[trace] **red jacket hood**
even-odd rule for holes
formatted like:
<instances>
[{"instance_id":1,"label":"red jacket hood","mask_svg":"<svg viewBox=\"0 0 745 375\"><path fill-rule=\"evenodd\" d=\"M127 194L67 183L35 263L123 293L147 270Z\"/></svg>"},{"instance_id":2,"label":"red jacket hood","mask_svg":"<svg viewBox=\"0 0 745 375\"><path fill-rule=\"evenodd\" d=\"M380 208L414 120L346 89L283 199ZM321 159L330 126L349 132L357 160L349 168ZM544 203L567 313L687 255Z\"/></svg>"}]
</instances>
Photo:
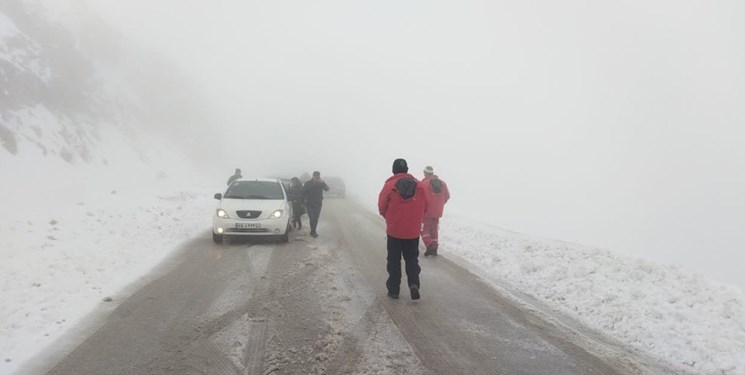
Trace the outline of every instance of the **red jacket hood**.
<instances>
[{"instance_id":1,"label":"red jacket hood","mask_svg":"<svg viewBox=\"0 0 745 375\"><path fill-rule=\"evenodd\" d=\"M445 205L450 198L449 190L447 184L436 175L422 179L422 186L427 198L428 204L427 209L424 216L427 218L437 218L442 217ZM437 179L440 181L442 189L440 193L435 193L430 183L433 179Z\"/></svg>"}]
</instances>

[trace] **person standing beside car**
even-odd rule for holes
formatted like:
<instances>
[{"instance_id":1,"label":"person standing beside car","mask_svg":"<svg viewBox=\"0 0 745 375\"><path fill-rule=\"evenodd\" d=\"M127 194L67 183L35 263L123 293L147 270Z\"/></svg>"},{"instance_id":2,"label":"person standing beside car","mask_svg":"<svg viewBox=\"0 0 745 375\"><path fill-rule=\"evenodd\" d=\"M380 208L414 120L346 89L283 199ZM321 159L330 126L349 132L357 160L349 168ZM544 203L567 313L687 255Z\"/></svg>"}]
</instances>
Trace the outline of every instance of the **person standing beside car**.
<instances>
[{"instance_id":1,"label":"person standing beside car","mask_svg":"<svg viewBox=\"0 0 745 375\"><path fill-rule=\"evenodd\" d=\"M322 206L323 196L323 191L328 191L329 189L328 185L321 179L319 171L314 171L311 179L304 184L303 189L303 193L304 195L306 208L309 216L310 226L310 235L315 238L318 238L317 226Z\"/></svg>"},{"instance_id":2,"label":"person standing beside car","mask_svg":"<svg viewBox=\"0 0 745 375\"><path fill-rule=\"evenodd\" d=\"M437 176L431 166L427 166L424 170L424 178L422 181L423 188L427 197L428 207L424 215L421 233L422 240L426 248L424 256L437 256L438 247L439 247L438 233L439 221L443 214L444 207L450 198L450 194L447 184Z\"/></svg>"},{"instance_id":3,"label":"person standing beside car","mask_svg":"<svg viewBox=\"0 0 745 375\"><path fill-rule=\"evenodd\" d=\"M236 180L242 178L241 171L238 167L237 169L236 167L234 175L230 176L227 182L227 185L229 185Z\"/></svg>"},{"instance_id":4,"label":"person standing beside car","mask_svg":"<svg viewBox=\"0 0 745 375\"><path fill-rule=\"evenodd\" d=\"M420 283L419 276L421 269L418 263L420 230L427 204L425 192L418 180L408 173L407 161L403 159L395 159L392 169L393 174L385 183L379 195L378 203L379 213L385 218L387 238L387 269L389 276L386 282L389 297L395 299L399 298L399 293L401 278L401 257L405 262L405 271L412 301L420 298Z\"/></svg>"},{"instance_id":5,"label":"person standing beside car","mask_svg":"<svg viewBox=\"0 0 745 375\"><path fill-rule=\"evenodd\" d=\"M292 223L294 228L298 229L302 229L302 221L301 217L305 212L305 208L303 196L303 184L298 177L293 177L290 182L288 192L293 209L293 218Z\"/></svg>"}]
</instances>

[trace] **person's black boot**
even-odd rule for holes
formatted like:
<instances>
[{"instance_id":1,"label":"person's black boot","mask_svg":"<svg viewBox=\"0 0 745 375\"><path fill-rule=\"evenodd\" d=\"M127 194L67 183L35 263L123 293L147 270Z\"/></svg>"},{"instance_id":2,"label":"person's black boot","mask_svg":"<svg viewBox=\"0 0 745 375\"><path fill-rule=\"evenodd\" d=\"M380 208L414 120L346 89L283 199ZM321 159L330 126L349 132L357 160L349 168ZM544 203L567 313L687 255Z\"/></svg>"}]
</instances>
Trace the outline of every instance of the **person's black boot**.
<instances>
[{"instance_id":1,"label":"person's black boot","mask_svg":"<svg viewBox=\"0 0 745 375\"><path fill-rule=\"evenodd\" d=\"M399 295L397 294L395 294L389 291L387 294L388 297L392 299L399 299Z\"/></svg>"},{"instance_id":2,"label":"person's black boot","mask_svg":"<svg viewBox=\"0 0 745 375\"><path fill-rule=\"evenodd\" d=\"M420 299L420 295L418 286L416 285L412 285L411 287L410 285L410 290L411 298L412 300L416 300Z\"/></svg>"}]
</instances>

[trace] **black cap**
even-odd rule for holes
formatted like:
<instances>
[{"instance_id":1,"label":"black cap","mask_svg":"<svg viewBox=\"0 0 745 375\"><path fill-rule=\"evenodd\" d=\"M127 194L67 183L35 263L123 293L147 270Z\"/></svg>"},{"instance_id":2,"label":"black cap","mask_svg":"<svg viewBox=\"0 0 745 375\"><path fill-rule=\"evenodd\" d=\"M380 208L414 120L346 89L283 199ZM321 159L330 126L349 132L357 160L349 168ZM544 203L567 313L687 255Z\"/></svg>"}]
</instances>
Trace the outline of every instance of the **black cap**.
<instances>
[{"instance_id":1,"label":"black cap","mask_svg":"<svg viewBox=\"0 0 745 375\"><path fill-rule=\"evenodd\" d=\"M400 158L395 160L394 160L393 164L392 169L393 174L403 173L407 173L408 171L408 167L407 163L405 159Z\"/></svg>"}]
</instances>

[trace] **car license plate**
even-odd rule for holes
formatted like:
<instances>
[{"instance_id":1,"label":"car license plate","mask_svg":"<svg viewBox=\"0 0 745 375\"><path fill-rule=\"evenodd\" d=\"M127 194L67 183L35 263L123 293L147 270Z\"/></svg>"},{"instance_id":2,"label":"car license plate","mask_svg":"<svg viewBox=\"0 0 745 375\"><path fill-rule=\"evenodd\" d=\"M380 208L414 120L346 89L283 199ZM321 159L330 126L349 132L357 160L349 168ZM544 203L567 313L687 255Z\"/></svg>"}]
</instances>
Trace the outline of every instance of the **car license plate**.
<instances>
[{"instance_id":1,"label":"car license plate","mask_svg":"<svg viewBox=\"0 0 745 375\"><path fill-rule=\"evenodd\" d=\"M258 229L260 228L260 224L256 223L236 223L236 228L241 229Z\"/></svg>"}]
</instances>

